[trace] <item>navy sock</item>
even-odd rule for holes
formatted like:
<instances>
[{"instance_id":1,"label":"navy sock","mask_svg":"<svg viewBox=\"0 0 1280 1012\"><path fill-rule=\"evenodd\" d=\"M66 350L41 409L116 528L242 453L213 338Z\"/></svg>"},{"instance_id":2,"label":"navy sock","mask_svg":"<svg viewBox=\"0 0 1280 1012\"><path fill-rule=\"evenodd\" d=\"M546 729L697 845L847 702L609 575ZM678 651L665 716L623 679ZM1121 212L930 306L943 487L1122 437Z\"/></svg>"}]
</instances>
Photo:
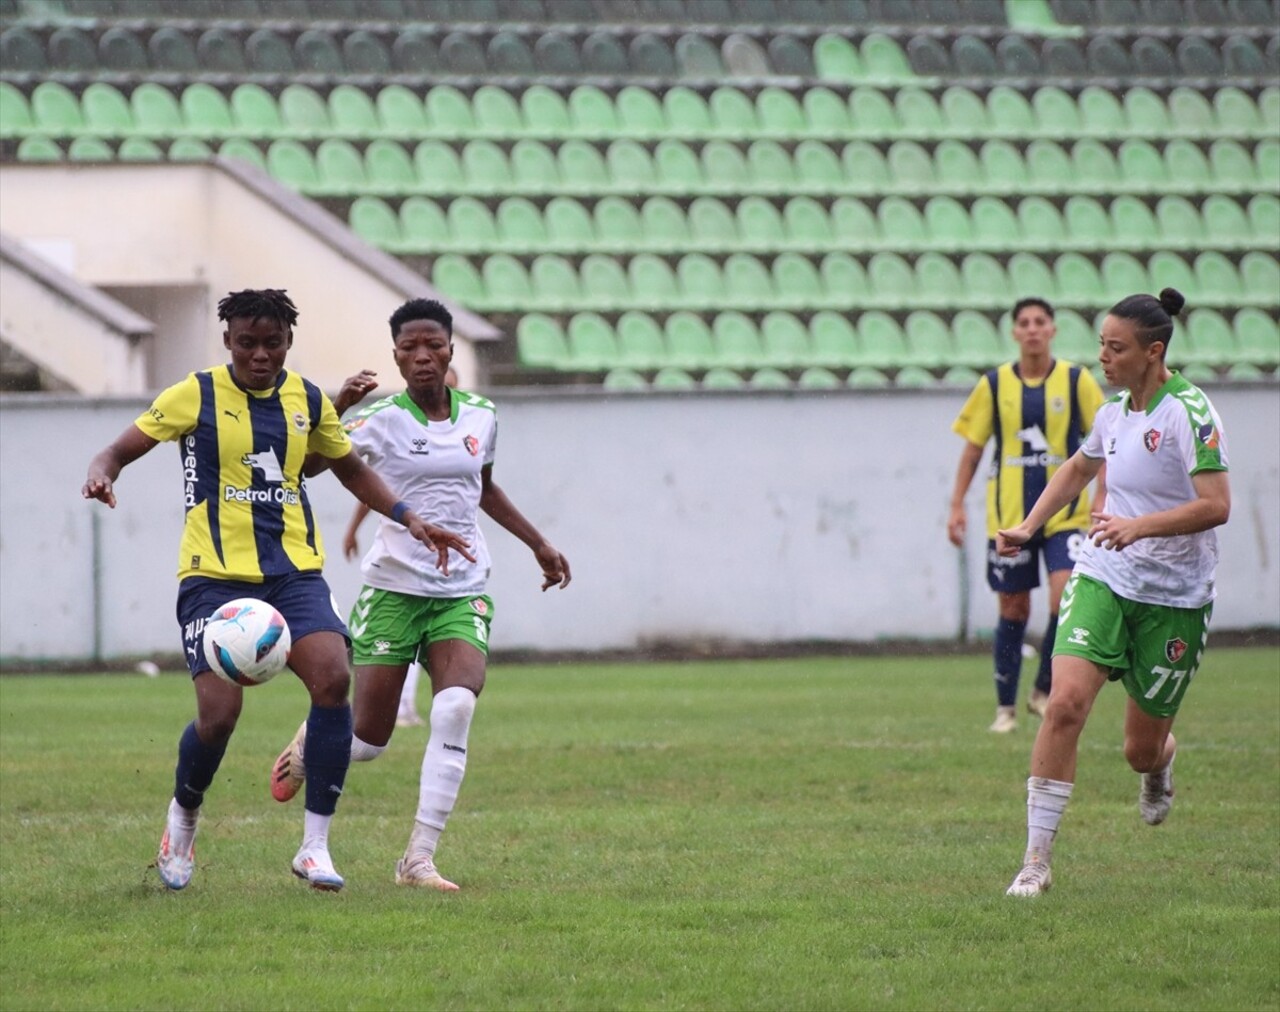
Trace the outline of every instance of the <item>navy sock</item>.
<instances>
[{"instance_id":1,"label":"navy sock","mask_svg":"<svg viewBox=\"0 0 1280 1012\"><path fill-rule=\"evenodd\" d=\"M185 729L179 741L177 765L175 769L175 786L174 797L180 806L187 809L197 809L202 804L204 793L211 784L225 753L226 746L214 747L207 745L200 740L193 720Z\"/></svg>"},{"instance_id":2,"label":"navy sock","mask_svg":"<svg viewBox=\"0 0 1280 1012\"><path fill-rule=\"evenodd\" d=\"M996 626L993 649L995 669L995 686L999 706L1015 706L1022 661L1022 650L1026 623L1000 618Z\"/></svg>"},{"instance_id":3,"label":"navy sock","mask_svg":"<svg viewBox=\"0 0 1280 1012\"><path fill-rule=\"evenodd\" d=\"M350 761L353 725L350 705L345 703L337 708L323 708L313 704L308 717L304 759L306 774L306 810L319 815L333 815L342 791Z\"/></svg>"},{"instance_id":4,"label":"navy sock","mask_svg":"<svg viewBox=\"0 0 1280 1012\"><path fill-rule=\"evenodd\" d=\"M1039 668L1035 684L1037 690L1046 693L1050 691L1052 680L1052 655L1058 624L1058 615L1051 615L1044 637L1041 648Z\"/></svg>"}]
</instances>

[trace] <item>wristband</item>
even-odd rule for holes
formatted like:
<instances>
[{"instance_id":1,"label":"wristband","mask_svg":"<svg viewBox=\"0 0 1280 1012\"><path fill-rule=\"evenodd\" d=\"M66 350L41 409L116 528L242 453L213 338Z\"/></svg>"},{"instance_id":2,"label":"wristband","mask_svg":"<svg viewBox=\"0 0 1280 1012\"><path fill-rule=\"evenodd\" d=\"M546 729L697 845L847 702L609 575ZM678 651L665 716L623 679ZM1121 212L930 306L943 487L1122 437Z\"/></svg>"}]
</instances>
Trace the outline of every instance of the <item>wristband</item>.
<instances>
[{"instance_id":1,"label":"wristband","mask_svg":"<svg viewBox=\"0 0 1280 1012\"><path fill-rule=\"evenodd\" d=\"M397 501L391 508L388 515L394 522L403 524L404 515L411 509L405 501Z\"/></svg>"}]
</instances>

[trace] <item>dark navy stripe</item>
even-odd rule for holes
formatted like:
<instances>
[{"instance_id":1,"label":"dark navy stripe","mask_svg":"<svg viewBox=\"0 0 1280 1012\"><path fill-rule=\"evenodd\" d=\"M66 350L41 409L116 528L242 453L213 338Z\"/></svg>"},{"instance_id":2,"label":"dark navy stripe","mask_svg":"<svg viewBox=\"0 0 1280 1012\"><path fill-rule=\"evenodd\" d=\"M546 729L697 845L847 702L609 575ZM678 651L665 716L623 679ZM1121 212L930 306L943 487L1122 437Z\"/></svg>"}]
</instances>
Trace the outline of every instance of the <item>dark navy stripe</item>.
<instances>
[{"instance_id":1,"label":"dark navy stripe","mask_svg":"<svg viewBox=\"0 0 1280 1012\"><path fill-rule=\"evenodd\" d=\"M315 518L307 494L304 478L300 478L299 485L302 515L304 520L307 545L313 552L317 551ZM303 384L306 395L310 430L314 431L319 427L322 410L322 396L319 387L307 380L303 379Z\"/></svg>"},{"instance_id":2,"label":"dark navy stripe","mask_svg":"<svg viewBox=\"0 0 1280 1012\"><path fill-rule=\"evenodd\" d=\"M990 480L994 483L996 520L998 526L1003 524L1002 495L1003 430L1000 415L999 384L999 369L994 369L987 372L985 376L990 389L992 401L992 427L994 438L994 449L991 465Z\"/></svg>"},{"instance_id":3,"label":"dark navy stripe","mask_svg":"<svg viewBox=\"0 0 1280 1012\"><path fill-rule=\"evenodd\" d=\"M184 461L184 478L186 477L188 457L194 457L196 478L194 501L188 499L188 509L199 502L205 502L207 523L211 542L218 557L218 568L226 566L222 547L220 521L221 489L221 455L218 437L217 408L213 376L210 371L195 373L199 389L200 403L195 429L180 442ZM184 560L184 565L197 569L201 567L195 560Z\"/></svg>"},{"instance_id":4,"label":"dark navy stripe","mask_svg":"<svg viewBox=\"0 0 1280 1012\"><path fill-rule=\"evenodd\" d=\"M1068 381L1070 390L1070 410L1066 440L1066 458L1070 459L1077 451L1083 440L1083 429L1079 401L1079 384L1081 367L1077 365L1070 366ZM1080 497L1076 496L1067 506L1067 515L1071 515L1079 508Z\"/></svg>"},{"instance_id":5,"label":"dark navy stripe","mask_svg":"<svg viewBox=\"0 0 1280 1012\"><path fill-rule=\"evenodd\" d=\"M296 567L283 549L284 523L284 504L269 499L272 495L285 493L286 487L278 480L269 482L260 468L251 468L251 483L254 490L267 492L267 501L255 501L251 504L254 534L260 571L264 577L278 576L296 571ZM287 438L287 421L278 388L268 397L247 396L252 429L254 455L271 452L282 469L286 460Z\"/></svg>"},{"instance_id":6,"label":"dark navy stripe","mask_svg":"<svg viewBox=\"0 0 1280 1012\"><path fill-rule=\"evenodd\" d=\"M1047 435L1046 408L1046 387L1049 381L1047 376L1039 385L1032 387L1022 382L1021 417L1018 431L1023 431L1037 426L1041 433ZM1023 516L1028 515L1047 483L1047 468L1044 464L1036 463L1023 465ZM1041 454L1047 454L1047 446L1044 450L1033 448L1025 439L1021 444L1020 455L1025 459L1031 459Z\"/></svg>"}]
</instances>

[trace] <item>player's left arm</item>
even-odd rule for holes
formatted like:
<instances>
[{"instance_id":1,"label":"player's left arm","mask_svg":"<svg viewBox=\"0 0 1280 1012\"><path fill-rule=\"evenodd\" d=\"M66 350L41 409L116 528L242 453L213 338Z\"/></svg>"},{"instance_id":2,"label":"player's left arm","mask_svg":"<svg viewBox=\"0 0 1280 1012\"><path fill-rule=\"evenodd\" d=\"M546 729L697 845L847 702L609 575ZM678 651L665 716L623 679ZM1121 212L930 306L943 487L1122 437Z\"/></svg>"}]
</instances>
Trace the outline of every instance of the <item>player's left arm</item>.
<instances>
[{"instance_id":1,"label":"player's left arm","mask_svg":"<svg viewBox=\"0 0 1280 1012\"><path fill-rule=\"evenodd\" d=\"M1230 515L1230 493L1228 475L1226 470L1202 470L1191 476L1195 498L1174 508L1133 518L1123 518L1104 513L1094 513L1089 535L1098 546L1118 551L1142 538L1165 537L1197 533L1225 524Z\"/></svg>"},{"instance_id":2,"label":"player's left arm","mask_svg":"<svg viewBox=\"0 0 1280 1012\"><path fill-rule=\"evenodd\" d=\"M567 587L572 579L568 559L546 540L535 527L515 506L506 494L492 479L492 465L488 464L481 469L482 490L479 505L486 514L524 543L532 550L542 571L543 578L542 591L554 586Z\"/></svg>"}]
</instances>

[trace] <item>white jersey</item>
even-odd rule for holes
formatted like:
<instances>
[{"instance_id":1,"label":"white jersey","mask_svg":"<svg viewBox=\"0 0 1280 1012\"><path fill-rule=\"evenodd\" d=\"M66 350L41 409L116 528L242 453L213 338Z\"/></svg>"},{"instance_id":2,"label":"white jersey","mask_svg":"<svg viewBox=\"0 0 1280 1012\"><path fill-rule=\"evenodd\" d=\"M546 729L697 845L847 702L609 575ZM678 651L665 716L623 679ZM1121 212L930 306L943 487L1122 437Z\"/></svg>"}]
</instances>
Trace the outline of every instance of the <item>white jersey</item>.
<instances>
[{"instance_id":1,"label":"white jersey","mask_svg":"<svg viewBox=\"0 0 1280 1012\"><path fill-rule=\"evenodd\" d=\"M1204 393L1177 373L1157 392L1146 412L1132 409L1128 390L1102 404L1093 428L1080 450L1084 455L1106 464L1106 513L1129 519L1174 508L1197 498L1191 477L1201 471L1228 470L1227 448L1219 417ZM1218 552L1216 534L1212 529L1192 534L1142 539L1119 551L1100 548L1087 541L1076 563L1076 571L1105 582L1118 595L1132 601L1184 608L1198 608L1212 601Z\"/></svg>"},{"instance_id":2,"label":"white jersey","mask_svg":"<svg viewBox=\"0 0 1280 1012\"><path fill-rule=\"evenodd\" d=\"M361 563L363 579L370 586L424 597L453 598L483 593L492 566L485 541L477 522L482 488L481 469L494 463L497 426L495 405L476 394L450 390L450 419L430 421L405 391L380 400L354 414L344 425L357 453L383 478L387 485L425 521L459 535L469 543L475 564L450 551L448 577L435 567L436 555L411 536L405 526L382 517L373 544Z\"/></svg>"}]
</instances>

